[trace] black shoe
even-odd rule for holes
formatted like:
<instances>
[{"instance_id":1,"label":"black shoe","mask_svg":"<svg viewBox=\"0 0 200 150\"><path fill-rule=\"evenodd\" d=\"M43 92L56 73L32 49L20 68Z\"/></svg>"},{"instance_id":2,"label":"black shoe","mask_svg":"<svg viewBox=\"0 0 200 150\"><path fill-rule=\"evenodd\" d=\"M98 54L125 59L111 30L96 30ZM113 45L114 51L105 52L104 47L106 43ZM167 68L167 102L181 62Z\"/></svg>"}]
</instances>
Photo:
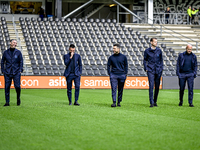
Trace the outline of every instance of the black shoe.
<instances>
[{"instance_id":1,"label":"black shoe","mask_svg":"<svg viewBox=\"0 0 200 150\"><path fill-rule=\"evenodd\" d=\"M74 102L74 105L79 106L80 104L78 102Z\"/></svg>"},{"instance_id":2,"label":"black shoe","mask_svg":"<svg viewBox=\"0 0 200 150\"><path fill-rule=\"evenodd\" d=\"M9 103L5 103L4 107L5 106L10 106L10 104Z\"/></svg>"},{"instance_id":3,"label":"black shoe","mask_svg":"<svg viewBox=\"0 0 200 150\"><path fill-rule=\"evenodd\" d=\"M194 105L193 104L189 104L189 107L194 107Z\"/></svg>"},{"instance_id":4,"label":"black shoe","mask_svg":"<svg viewBox=\"0 0 200 150\"><path fill-rule=\"evenodd\" d=\"M154 104L150 104L150 107L154 107Z\"/></svg>"},{"instance_id":5,"label":"black shoe","mask_svg":"<svg viewBox=\"0 0 200 150\"><path fill-rule=\"evenodd\" d=\"M183 103L181 102L179 102L179 106L182 106Z\"/></svg>"},{"instance_id":6,"label":"black shoe","mask_svg":"<svg viewBox=\"0 0 200 150\"><path fill-rule=\"evenodd\" d=\"M158 106L157 103L153 103L155 104L153 105L157 107Z\"/></svg>"},{"instance_id":7,"label":"black shoe","mask_svg":"<svg viewBox=\"0 0 200 150\"><path fill-rule=\"evenodd\" d=\"M116 103L114 103L110 106L112 107L116 107Z\"/></svg>"},{"instance_id":8,"label":"black shoe","mask_svg":"<svg viewBox=\"0 0 200 150\"><path fill-rule=\"evenodd\" d=\"M118 103L117 106L120 107L121 107L120 103Z\"/></svg>"},{"instance_id":9,"label":"black shoe","mask_svg":"<svg viewBox=\"0 0 200 150\"><path fill-rule=\"evenodd\" d=\"M17 101L17 106L20 106L21 102L21 100L19 98Z\"/></svg>"},{"instance_id":10,"label":"black shoe","mask_svg":"<svg viewBox=\"0 0 200 150\"><path fill-rule=\"evenodd\" d=\"M72 102L69 102L69 105L72 105Z\"/></svg>"}]
</instances>

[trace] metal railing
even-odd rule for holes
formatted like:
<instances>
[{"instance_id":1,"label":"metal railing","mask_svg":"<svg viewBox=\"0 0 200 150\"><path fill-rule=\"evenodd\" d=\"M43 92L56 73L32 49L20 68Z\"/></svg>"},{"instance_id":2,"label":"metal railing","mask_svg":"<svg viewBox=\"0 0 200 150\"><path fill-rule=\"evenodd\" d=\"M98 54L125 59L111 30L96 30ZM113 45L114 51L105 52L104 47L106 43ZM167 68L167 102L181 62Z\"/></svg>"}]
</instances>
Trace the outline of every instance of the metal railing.
<instances>
[{"instance_id":1,"label":"metal railing","mask_svg":"<svg viewBox=\"0 0 200 150\"><path fill-rule=\"evenodd\" d=\"M21 46L21 41L19 37L18 30L17 32L15 21L14 16L13 14L12 21L13 25L16 36L16 39L18 43L21 53L23 50Z\"/></svg>"},{"instance_id":2,"label":"metal railing","mask_svg":"<svg viewBox=\"0 0 200 150\"><path fill-rule=\"evenodd\" d=\"M167 24L190 24L189 19L189 15L186 13L154 13L154 23ZM166 15L169 15L169 18L166 18Z\"/></svg>"},{"instance_id":3,"label":"metal railing","mask_svg":"<svg viewBox=\"0 0 200 150\"><path fill-rule=\"evenodd\" d=\"M76 18L83 18L81 17L77 17L79 16L85 12L86 15L90 10L91 12L93 5L91 5L87 7L88 8L83 10L74 17Z\"/></svg>"},{"instance_id":4,"label":"metal railing","mask_svg":"<svg viewBox=\"0 0 200 150\"><path fill-rule=\"evenodd\" d=\"M169 28L168 28L163 24L156 24L155 19L155 17L153 20L147 17L149 16L145 15L142 17L142 20L136 20L140 23L143 23L148 24L152 26L154 28L160 29L160 35L161 37L163 32L164 32L182 41L187 43L188 44L193 45L187 41L180 38L181 37L182 37L186 38L186 39L196 43L196 52L198 52L198 41L196 41L179 33ZM150 24L146 21L149 20L153 21L153 24ZM172 34L171 33L173 33L178 34L180 37L176 36ZM161 13L158 15L162 15L164 17L165 13ZM180 15L181 13L176 14L178 15L173 14L176 16ZM168 30L172 32L170 33L171 32L165 31L167 30ZM189 18L189 16L187 19L188 22ZM165 21L165 20L163 17L163 21ZM164 28L167 29L165 30L162 29ZM176 19L178 18L173 18ZM156 27L159 26L161 27ZM173 15L172 13L171 15ZM176 22L175 20L174 22Z\"/></svg>"},{"instance_id":5,"label":"metal railing","mask_svg":"<svg viewBox=\"0 0 200 150\"><path fill-rule=\"evenodd\" d=\"M84 7L93 1L94 0L91 0L89 1L76 9L71 12L62 18L64 18L65 19L70 16Z\"/></svg>"}]
</instances>

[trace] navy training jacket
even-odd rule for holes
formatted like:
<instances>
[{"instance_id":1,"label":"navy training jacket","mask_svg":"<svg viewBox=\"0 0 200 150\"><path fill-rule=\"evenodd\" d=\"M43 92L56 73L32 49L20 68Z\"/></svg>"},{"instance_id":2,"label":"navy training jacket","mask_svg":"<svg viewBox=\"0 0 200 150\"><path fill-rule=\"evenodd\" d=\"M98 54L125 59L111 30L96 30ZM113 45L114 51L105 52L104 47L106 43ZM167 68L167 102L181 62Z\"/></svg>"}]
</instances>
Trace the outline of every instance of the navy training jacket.
<instances>
[{"instance_id":1,"label":"navy training jacket","mask_svg":"<svg viewBox=\"0 0 200 150\"><path fill-rule=\"evenodd\" d=\"M11 55L10 48L6 50L3 54L1 62L1 69L2 73L7 74L11 74L15 75L20 72L23 72L23 59L21 51L19 51L19 50L15 48L14 52L13 53L13 57L11 57Z\"/></svg>"},{"instance_id":2,"label":"navy training jacket","mask_svg":"<svg viewBox=\"0 0 200 150\"><path fill-rule=\"evenodd\" d=\"M145 72L146 70L155 74L161 74L163 70L163 62L162 53L161 49L160 49L156 47L156 49L154 50L151 49L151 47L147 49L146 49L144 53L144 58L143 62Z\"/></svg>"},{"instance_id":3,"label":"navy training jacket","mask_svg":"<svg viewBox=\"0 0 200 150\"><path fill-rule=\"evenodd\" d=\"M82 63L80 55L76 53L74 53L73 57L76 57L74 58L75 62L75 68L74 72L75 70L75 75L78 76L80 76L82 73ZM64 56L64 62L66 66L66 68L64 74L65 77L69 76L69 75L71 71L71 64L72 66L71 60L73 59L70 59L70 53L69 53L65 55Z\"/></svg>"},{"instance_id":4,"label":"navy training jacket","mask_svg":"<svg viewBox=\"0 0 200 150\"><path fill-rule=\"evenodd\" d=\"M181 77L180 76L180 74L182 71L185 59L186 51L184 52L179 54L176 67L176 72L177 76ZM194 75L195 78L197 74L197 58L195 54L193 53L191 53L193 57L192 58L192 68Z\"/></svg>"}]
</instances>

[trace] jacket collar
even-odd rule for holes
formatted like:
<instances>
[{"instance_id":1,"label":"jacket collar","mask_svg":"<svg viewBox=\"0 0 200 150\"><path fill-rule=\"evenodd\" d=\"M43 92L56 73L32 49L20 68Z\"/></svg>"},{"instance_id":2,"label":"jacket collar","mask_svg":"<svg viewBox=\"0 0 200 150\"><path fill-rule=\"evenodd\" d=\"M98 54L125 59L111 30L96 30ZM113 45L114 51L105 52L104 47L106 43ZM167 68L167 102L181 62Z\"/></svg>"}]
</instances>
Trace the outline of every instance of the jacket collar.
<instances>
[{"instance_id":1,"label":"jacket collar","mask_svg":"<svg viewBox=\"0 0 200 150\"><path fill-rule=\"evenodd\" d=\"M17 50L16 47L13 52L13 57L14 55ZM9 50L8 53L11 57L10 47L8 50Z\"/></svg>"},{"instance_id":2,"label":"jacket collar","mask_svg":"<svg viewBox=\"0 0 200 150\"><path fill-rule=\"evenodd\" d=\"M151 51L156 51L157 49L157 47L154 49L153 50L151 46L149 49Z\"/></svg>"},{"instance_id":3,"label":"jacket collar","mask_svg":"<svg viewBox=\"0 0 200 150\"><path fill-rule=\"evenodd\" d=\"M183 55L186 55L186 50L184 53L183 51ZM191 53L193 56L195 55L191 52Z\"/></svg>"}]
</instances>

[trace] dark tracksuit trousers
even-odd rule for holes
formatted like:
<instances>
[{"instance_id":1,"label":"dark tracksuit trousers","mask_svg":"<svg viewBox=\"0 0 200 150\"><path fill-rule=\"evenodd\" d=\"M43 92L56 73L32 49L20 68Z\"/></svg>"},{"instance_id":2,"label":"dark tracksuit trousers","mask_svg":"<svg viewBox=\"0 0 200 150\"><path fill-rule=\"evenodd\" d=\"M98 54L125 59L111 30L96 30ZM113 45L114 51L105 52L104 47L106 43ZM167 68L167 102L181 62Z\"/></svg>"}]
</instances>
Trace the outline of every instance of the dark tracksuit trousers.
<instances>
[{"instance_id":1,"label":"dark tracksuit trousers","mask_svg":"<svg viewBox=\"0 0 200 150\"><path fill-rule=\"evenodd\" d=\"M10 99L10 87L13 79L14 82L14 86L17 94L17 100L21 99L20 98L21 88L20 86L21 74L19 73L15 75L9 74L4 74L5 82L5 95L6 103L9 103Z\"/></svg>"},{"instance_id":2,"label":"dark tracksuit trousers","mask_svg":"<svg viewBox=\"0 0 200 150\"><path fill-rule=\"evenodd\" d=\"M182 73L182 76L183 77L179 78L179 85L180 89L179 94L180 102L183 103L183 98L185 87L186 82L187 80L188 90L188 103L191 104L193 103L193 92L194 78L194 74L192 73L186 74Z\"/></svg>"},{"instance_id":3,"label":"dark tracksuit trousers","mask_svg":"<svg viewBox=\"0 0 200 150\"><path fill-rule=\"evenodd\" d=\"M118 89L118 102L119 104L122 100L122 99L124 84L126 79L126 75L124 74L120 75L112 74L111 72L110 79L112 91L112 95L113 103L116 103L116 99L117 87Z\"/></svg>"},{"instance_id":4,"label":"dark tracksuit trousers","mask_svg":"<svg viewBox=\"0 0 200 150\"><path fill-rule=\"evenodd\" d=\"M72 91L71 93L72 89L72 82L74 79L75 87L75 102L79 101L78 100L80 87L80 76L76 76L74 73L70 73L68 77L66 77L67 85L67 93L69 102L72 102L71 99L72 96L71 95Z\"/></svg>"},{"instance_id":5,"label":"dark tracksuit trousers","mask_svg":"<svg viewBox=\"0 0 200 150\"><path fill-rule=\"evenodd\" d=\"M159 91L160 81L161 75L163 74L156 74L148 71L147 73L149 82L149 96L150 104L152 104L157 103L157 99ZM154 83L155 85L155 90L153 95Z\"/></svg>"}]
</instances>

